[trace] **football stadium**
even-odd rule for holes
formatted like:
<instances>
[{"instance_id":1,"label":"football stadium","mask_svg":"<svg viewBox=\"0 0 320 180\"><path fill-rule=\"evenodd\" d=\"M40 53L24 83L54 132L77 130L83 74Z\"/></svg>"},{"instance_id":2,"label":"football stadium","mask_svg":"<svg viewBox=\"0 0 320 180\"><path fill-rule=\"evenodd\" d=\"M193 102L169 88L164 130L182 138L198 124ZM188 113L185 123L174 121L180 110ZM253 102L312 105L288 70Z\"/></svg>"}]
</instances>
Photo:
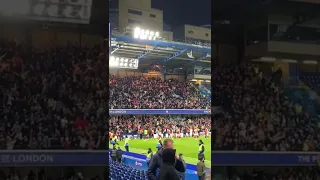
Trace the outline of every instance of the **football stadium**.
<instances>
[{"instance_id":1,"label":"football stadium","mask_svg":"<svg viewBox=\"0 0 320 180\"><path fill-rule=\"evenodd\" d=\"M203 172L208 172L211 165L211 46L211 28L206 26L183 25L172 29L164 28L164 21L160 18L167 12L151 8L150 2L144 1L145 7L138 6L132 1L124 1L116 5L110 12L110 26L109 87L109 145L111 153L112 165L121 169L125 166L142 171L143 177L150 179L157 173L152 169L155 165L161 172L162 166L155 164L166 148L166 139L173 140L174 148L178 161L183 162L185 171L179 174L180 179L198 179L197 168L200 153L204 158L201 160L206 168ZM111 177L116 179L120 174L111 169ZM118 148L122 153L122 160L117 160ZM144 14L151 14L152 18L143 18Z\"/></svg>"},{"instance_id":2,"label":"football stadium","mask_svg":"<svg viewBox=\"0 0 320 180\"><path fill-rule=\"evenodd\" d=\"M24 179L33 180L121 180L125 179L143 180L163 174L160 167L162 152L166 160L164 167L175 161L180 172L172 171L179 179L198 179L197 166L203 178L207 175L210 180L209 170L211 157L211 88L211 46L211 30L207 23L174 25L174 29L167 25L167 10L152 8L150 0L121 0L117 1L75 0L9 0L0 2L0 179L20 180ZM107 9L113 2L116 7ZM149 163L153 168L148 171Z\"/></svg>"}]
</instances>

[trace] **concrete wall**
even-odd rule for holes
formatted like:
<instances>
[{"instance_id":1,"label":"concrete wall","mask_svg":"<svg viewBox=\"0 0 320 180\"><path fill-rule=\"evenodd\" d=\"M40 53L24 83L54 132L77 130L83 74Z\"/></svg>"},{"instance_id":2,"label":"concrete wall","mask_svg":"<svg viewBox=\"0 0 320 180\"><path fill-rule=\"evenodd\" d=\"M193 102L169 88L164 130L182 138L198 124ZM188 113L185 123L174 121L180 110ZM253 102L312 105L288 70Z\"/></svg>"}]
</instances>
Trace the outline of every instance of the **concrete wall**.
<instances>
[{"instance_id":1,"label":"concrete wall","mask_svg":"<svg viewBox=\"0 0 320 180\"><path fill-rule=\"evenodd\" d=\"M119 30L123 32L126 27L131 26L133 27L138 26L145 29L162 32L163 30L163 12L160 10L151 8L151 0L134 0L136 1L128 0L119 0ZM134 10L135 11L139 13L137 14L129 13L130 10ZM136 22L137 23L129 24L129 23L131 20Z\"/></svg>"},{"instance_id":2,"label":"concrete wall","mask_svg":"<svg viewBox=\"0 0 320 180\"><path fill-rule=\"evenodd\" d=\"M183 34L185 34L185 38L189 38L196 39L200 40L211 41L211 29L206 28L202 27L195 26L189 25L185 25L184 28L185 33Z\"/></svg>"}]
</instances>

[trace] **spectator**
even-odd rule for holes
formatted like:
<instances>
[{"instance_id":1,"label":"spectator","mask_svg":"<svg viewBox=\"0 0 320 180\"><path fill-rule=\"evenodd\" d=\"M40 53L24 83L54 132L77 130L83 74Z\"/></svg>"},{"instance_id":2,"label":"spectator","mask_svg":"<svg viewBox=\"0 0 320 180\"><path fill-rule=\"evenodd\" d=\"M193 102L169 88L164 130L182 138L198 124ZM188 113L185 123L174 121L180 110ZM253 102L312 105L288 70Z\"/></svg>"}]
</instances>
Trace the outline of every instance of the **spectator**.
<instances>
[{"instance_id":1,"label":"spectator","mask_svg":"<svg viewBox=\"0 0 320 180\"><path fill-rule=\"evenodd\" d=\"M159 174L159 180L169 180L167 179L174 180L180 180L180 178L174 166L176 159L175 160L176 152L174 149L164 149L162 153L163 164L160 169Z\"/></svg>"},{"instance_id":2,"label":"spectator","mask_svg":"<svg viewBox=\"0 0 320 180\"><path fill-rule=\"evenodd\" d=\"M199 162L197 164L197 173L199 180L204 180L205 176L205 171L206 167L205 169L204 157L201 153L198 158L199 160Z\"/></svg>"},{"instance_id":3,"label":"spectator","mask_svg":"<svg viewBox=\"0 0 320 180\"><path fill-rule=\"evenodd\" d=\"M185 172L181 172L177 171L179 176L181 180L185 180ZM186 168L186 164L184 160L183 155L182 153L179 154L179 158L183 163Z\"/></svg>"},{"instance_id":4,"label":"spectator","mask_svg":"<svg viewBox=\"0 0 320 180\"><path fill-rule=\"evenodd\" d=\"M111 152L110 153L111 158L113 161L117 161L117 151L115 146L113 146L113 148Z\"/></svg>"},{"instance_id":5,"label":"spectator","mask_svg":"<svg viewBox=\"0 0 320 180\"><path fill-rule=\"evenodd\" d=\"M161 150L157 151L157 152L153 157L149 166L148 169L147 175L149 180L156 180L157 178L156 172L159 168L161 170L163 163L163 151L167 149L173 149L174 147L174 143L172 139L165 139L163 143L163 146ZM180 157L176 155L176 162L174 166L177 171L181 172L185 172L186 170L186 168L184 164L179 158Z\"/></svg>"},{"instance_id":6,"label":"spectator","mask_svg":"<svg viewBox=\"0 0 320 180\"><path fill-rule=\"evenodd\" d=\"M149 148L147 153L146 160L148 167L149 165L151 160L153 156L153 152L152 152L151 148Z\"/></svg>"},{"instance_id":7,"label":"spectator","mask_svg":"<svg viewBox=\"0 0 320 180\"><path fill-rule=\"evenodd\" d=\"M117 161L121 163L122 161L122 155L123 153L120 147L119 146L116 152L116 155Z\"/></svg>"}]
</instances>

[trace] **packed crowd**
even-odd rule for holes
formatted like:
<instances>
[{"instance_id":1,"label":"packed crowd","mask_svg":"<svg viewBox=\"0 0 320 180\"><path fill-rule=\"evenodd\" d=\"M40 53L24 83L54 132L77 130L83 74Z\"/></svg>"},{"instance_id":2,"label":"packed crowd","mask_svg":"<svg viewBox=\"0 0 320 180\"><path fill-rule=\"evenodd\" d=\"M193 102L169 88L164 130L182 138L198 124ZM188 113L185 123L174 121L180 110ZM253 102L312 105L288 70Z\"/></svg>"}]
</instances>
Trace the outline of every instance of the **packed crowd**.
<instances>
[{"instance_id":1,"label":"packed crowd","mask_svg":"<svg viewBox=\"0 0 320 180\"><path fill-rule=\"evenodd\" d=\"M187 82L180 82L177 80L172 79L170 80L163 80L159 78L149 78L140 76L138 77L134 76L120 77L110 75L109 80L109 109L209 109L211 105L210 101L206 98L198 91L196 87Z\"/></svg>"},{"instance_id":2,"label":"packed crowd","mask_svg":"<svg viewBox=\"0 0 320 180\"><path fill-rule=\"evenodd\" d=\"M235 67L220 67L215 70L213 76L213 86L212 93L213 101L222 107L224 111L220 116L213 121L213 126L215 134L215 143L214 150L242 150L265 151L316 151L320 150L320 139L318 122L316 117L312 117L303 111L301 106L288 99L280 85L280 80L283 72L279 69L272 74L273 75L265 78L256 66L245 64Z\"/></svg>"},{"instance_id":3,"label":"packed crowd","mask_svg":"<svg viewBox=\"0 0 320 180\"><path fill-rule=\"evenodd\" d=\"M201 132L210 131L211 127L211 116L193 116L189 117L183 116L148 116L144 115L142 116L111 116L109 119L109 132L114 134L118 134L121 138L124 135L138 135L147 130L149 136L153 137L153 134L162 134L162 136L166 134L175 133L190 134L190 131L197 132L195 131Z\"/></svg>"},{"instance_id":4,"label":"packed crowd","mask_svg":"<svg viewBox=\"0 0 320 180\"><path fill-rule=\"evenodd\" d=\"M33 48L32 53L24 51L24 48L11 43L2 43L0 49L1 54L0 67L0 149L103 149L107 147L107 123L105 117L108 91L105 81L107 75L105 70L107 65L103 54L98 46L92 48L71 46L54 48L41 51Z\"/></svg>"}]
</instances>

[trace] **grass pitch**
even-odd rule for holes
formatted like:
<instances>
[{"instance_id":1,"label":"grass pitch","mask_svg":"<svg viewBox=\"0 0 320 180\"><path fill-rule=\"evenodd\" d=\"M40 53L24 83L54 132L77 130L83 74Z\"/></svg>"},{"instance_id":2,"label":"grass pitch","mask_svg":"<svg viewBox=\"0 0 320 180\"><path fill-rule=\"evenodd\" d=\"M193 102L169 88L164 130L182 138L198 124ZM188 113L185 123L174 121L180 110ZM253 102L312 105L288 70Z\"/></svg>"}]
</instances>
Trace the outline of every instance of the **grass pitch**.
<instances>
[{"instance_id":1,"label":"grass pitch","mask_svg":"<svg viewBox=\"0 0 320 180\"><path fill-rule=\"evenodd\" d=\"M177 151L178 154L181 153L183 154L183 157L186 163L196 165L198 162L198 144L199 140L194 138L188 137L184 137L179 139L177 138L173 138L174 142L174 146ZM129 148L130 152L132 152L140 154L146 154L149 147L150 148L151 148L154 153L157 151L156 146L159 140L155 139L149 139L145 140L135 139L129 141ZM204 142L205 150L205 163L207 168L211 168L211 138L209 138L205 139L204 137L200 137L200 139ZM118 141L119 145L124 149L124 141ZM109 147L112 147L111 143Z\"/></svg>"}]
</instances>

